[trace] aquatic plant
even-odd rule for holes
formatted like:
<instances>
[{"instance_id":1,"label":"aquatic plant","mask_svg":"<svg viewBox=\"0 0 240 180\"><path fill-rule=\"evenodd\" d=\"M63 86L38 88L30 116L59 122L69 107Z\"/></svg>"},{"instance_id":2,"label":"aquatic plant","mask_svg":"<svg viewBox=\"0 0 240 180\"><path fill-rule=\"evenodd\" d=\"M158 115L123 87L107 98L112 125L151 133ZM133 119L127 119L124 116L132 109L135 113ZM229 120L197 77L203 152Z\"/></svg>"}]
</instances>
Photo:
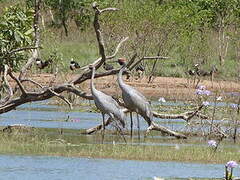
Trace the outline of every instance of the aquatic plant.
<instances>
[{"instance_id":1,"label":"aquatic plant","mask_svg":"<svg viewBox=\"0 0 240 180\"><path fill-rule=\"evenodd\" d=\"M217 142L214 140L209 140L208 143L209 146L212 147L216 147L217 146Z\"/></svg>"},{"instance_id":2,"label":"aquatic plant","mask_svg":"<svg viewBox=\"0 0 240 180\"><path fill-rule=\"evenodd\" d=\"M222 96L218 96L216 99L216 101L222 101Z\"/></svg>"},{"instance_id":3,"label":"aquatic plant","mask_svg":"<svg viewBox=\"0 0 240 180\"><path fill-rule=\"evenodd\" d=\"M237 167L238 165L236 161L228 161L225 166L225 179L228 180L233 180L233 169Z\"/></svg>"},{"instance_id":4,"label":"aquatic plant","mask_svg":"<svg viewBox=\"0 0 240 180\"><path fill-rule=\"evenodd\" d=\"M207 106L211 105L210 104L208 101L204 101L203 100L202 105Z\"/></svg>"}]
</instances>

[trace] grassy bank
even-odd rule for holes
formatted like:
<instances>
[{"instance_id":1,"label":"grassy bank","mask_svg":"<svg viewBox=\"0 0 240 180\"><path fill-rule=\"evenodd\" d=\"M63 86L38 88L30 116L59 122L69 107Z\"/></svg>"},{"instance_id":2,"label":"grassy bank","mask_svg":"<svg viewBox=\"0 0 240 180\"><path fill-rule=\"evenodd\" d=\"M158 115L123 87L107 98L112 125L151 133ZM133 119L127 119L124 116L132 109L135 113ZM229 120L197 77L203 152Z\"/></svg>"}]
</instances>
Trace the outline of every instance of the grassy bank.
<instances>
[{"instance_id":1,"label":"grassy bank","mask_svg":"<svg viewBox=\"0 0 240 180\"><path fill-rule=\"evenodd\" d=\"M224 146L220 147L215 153L209 146L198 146L203 144L194 140L185 141L185 143L194 143L190 145L181 146L182 140L170 140L173 146L157 146L147 145L149 146L142 145L120 144L93 144L87 143L81 140L82 138L78 136L72 137L68 135L57 135L52 132L52 129L41 133L23 134L0 134L0 154L37 155L63 156L72 157L106 158L151 161L171 161L190 162L213 163L225 163L230 160L237 160L236 157L239 157L240 153L237 149ZM96 142L100 142L100 138L96 135L92 135L92 138L96 140ZM180 147L175 147L174 144L180 143Z\"/></svg>"}]
</instances>

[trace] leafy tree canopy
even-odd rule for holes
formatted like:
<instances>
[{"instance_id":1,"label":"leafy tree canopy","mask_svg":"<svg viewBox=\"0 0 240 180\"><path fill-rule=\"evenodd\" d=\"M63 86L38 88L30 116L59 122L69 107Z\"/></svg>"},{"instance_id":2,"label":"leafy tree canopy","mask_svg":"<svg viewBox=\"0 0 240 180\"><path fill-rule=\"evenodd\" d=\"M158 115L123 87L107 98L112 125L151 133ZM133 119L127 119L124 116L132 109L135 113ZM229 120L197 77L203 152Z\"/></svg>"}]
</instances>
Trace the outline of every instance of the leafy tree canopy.
<instances>
[{"instance_id":1,"label":"leafy tree canopy","mask_svg":"<svg viewBox=\"0 0 240 180\"><path fill-rule=\"evenodd\" d=\"M32 44L33 36L32 34L33 30L32 26L33 18L33 10L31 9L27 9L23 8L18 5L14 6L12 6L5 9L3 14L0 18L0 65L2 68L4 64L8 64L9 66L13 68L17 68L22 60L24 56L23 52L12 53L13 50L24 47L29 46Z\"/></svg>"}]
</instances>

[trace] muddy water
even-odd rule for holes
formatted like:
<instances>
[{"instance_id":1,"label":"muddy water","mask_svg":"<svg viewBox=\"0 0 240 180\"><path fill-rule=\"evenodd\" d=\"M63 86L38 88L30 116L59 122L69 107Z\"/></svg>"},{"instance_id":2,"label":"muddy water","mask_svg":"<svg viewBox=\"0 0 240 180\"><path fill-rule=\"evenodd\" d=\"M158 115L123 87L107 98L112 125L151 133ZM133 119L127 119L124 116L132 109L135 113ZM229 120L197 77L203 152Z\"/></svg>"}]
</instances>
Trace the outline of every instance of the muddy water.
<instances>
[{"instance_id":1,"label":"muddy water","mask_svg":"<svg viewBox=\"0 0 240 180\"><path fill-rule=\"evenodd\" d=\"M155 177L159 177L170 180L177 179L185 179L190 178L199 179L206 178L210 179L223 177L224 173L224 165L220 164L198 164L190 163L168 162L153 162L141 161L123 160L101 159L75 158L58 157L36 156L16 156L0 155L0 179L22 180L35 180L39 179L44 180L67 180L65 179L74 180L139 180L151 180ZM234 175L236 176L240 175L238 171L234 171Z\"/></svg>"}]
</instances>

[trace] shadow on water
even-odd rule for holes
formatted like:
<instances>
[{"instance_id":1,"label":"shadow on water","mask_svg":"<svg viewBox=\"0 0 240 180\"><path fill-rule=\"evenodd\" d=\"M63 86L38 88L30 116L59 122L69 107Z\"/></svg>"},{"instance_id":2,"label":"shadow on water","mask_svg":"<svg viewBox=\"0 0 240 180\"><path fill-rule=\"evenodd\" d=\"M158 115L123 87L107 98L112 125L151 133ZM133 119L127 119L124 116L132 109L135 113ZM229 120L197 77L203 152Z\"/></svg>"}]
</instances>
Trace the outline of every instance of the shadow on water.
<instances>
[{"instance_id":1,"label":"shadow on water","mask_svg":"<svg viewBox=\"0 0 240 180\"><path fill-rule=\"evenodd\" d=\"M13 180L26 179L38 179L45 180L49 179L56 180L68 179L75 180L88 180L92 179L103 180L151 180L155 177L159 177L170 180L179 179L187 179L191 178L195 180L221 178L224 174L224 165L220 164L198 164L190 163L168 162L152 162L144 161L122 160L102 159L80 158L54 157L40 156L14 156L0 155L0 177ZM240 173L236 171L236 176Z\"/></svg>"}]
</instances>

